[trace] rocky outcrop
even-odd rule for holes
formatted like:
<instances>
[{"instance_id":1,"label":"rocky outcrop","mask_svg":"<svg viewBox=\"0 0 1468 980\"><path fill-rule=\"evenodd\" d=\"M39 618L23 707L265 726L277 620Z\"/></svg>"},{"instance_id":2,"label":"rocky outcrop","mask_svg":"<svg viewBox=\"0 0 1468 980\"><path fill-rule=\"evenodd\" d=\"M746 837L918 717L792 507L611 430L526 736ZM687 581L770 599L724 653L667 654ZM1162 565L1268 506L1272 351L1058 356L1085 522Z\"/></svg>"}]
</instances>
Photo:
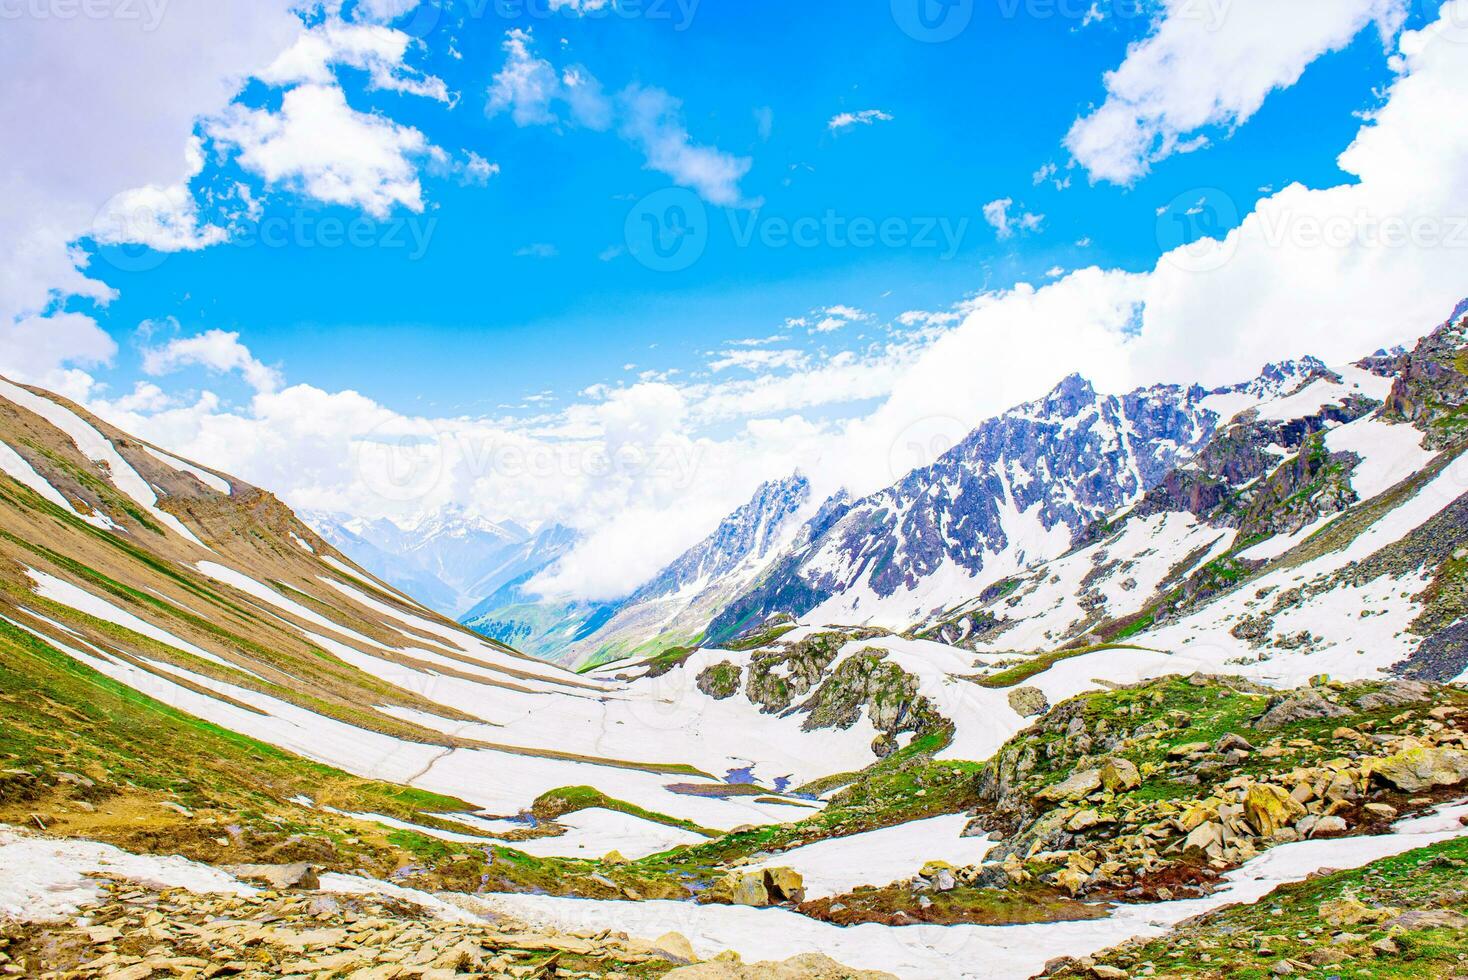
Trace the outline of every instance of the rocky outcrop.
<instances>
[{"instance_id":1,"label":"rocky outcrop","mask_svg":"<svg viewBox=\"0 0 1468 980\"><path fill-rule=\"evenodd\" d=\"M1324 718L1349 717L1351 710L1327 700L1312 688L1297 693L1277 696L1271 699L1264 713L1255 720L1255 727L1264 730L1275 729L1301 721Z\"/></svg>"},{"instance_id":2,"label":"rocky outcrop","mask_svg":"<svg viewBox=\"0 0 1468 980\"><path fill-rule=\"evenodd\" d=\"M749 871L734 870L712 886L704 896L706 900L715 903L761 907L783 904L798 904L806 899L802 875L788 867L774 867Z\"/></svg>"},{"instance_id":3,"label":"rocky outcrop","mask_svg":"<svg viewBox=\"0 0 1468 980\"><path fill-rule=\"evenodd\" d=\"M717 700L724 700L735 695L739 692L742 670L739 666L726 661L708 667L701 671L696 680L696 685L701 692Z\"/></svg>"},{"instance_id":4,"label":"rocky outcrop","mask_svg":"<svg viewBox=\"0 0 1468 980\"><path fill-rule=\"evenodd\" d=\"M1000 839L983 868L958 869L959 881L983 887L1021 887L1036 881L1076 896L1102 890L1113 896L1165 899L1209 887L1218 874L1277 844L1314 837L1373 832L1412 808L1460 791L1468 781L1468 696L1459 690L1408 682L1346 685L1320 681L1321 686L1269 695L1239 679L1198 676L1143 683L1067 700L1003 746L978 778L979 806L969 832L986 832ZM1216 730L1225 722L1238 728L1207 739L1191 736L1196 726Z\"/></svg>"},{"instance_id":5,"label":"rocky outcrop","mask_svg":"<svg viewBox=\"0 0 1468 980\"><path fill-rule=\"evenodd\" d=\"M1383 409L1383 417L1411 423L1426 433L1424 444L1433 449L1447 448L1462 438L1468 407L1468 364L1463 360L1462 353L1468 333L1468 319L1455 310L1455 316L1421 341L1410 353L1401 355L1395 367L1397 376Z\"/></svg>"}]
</instances>

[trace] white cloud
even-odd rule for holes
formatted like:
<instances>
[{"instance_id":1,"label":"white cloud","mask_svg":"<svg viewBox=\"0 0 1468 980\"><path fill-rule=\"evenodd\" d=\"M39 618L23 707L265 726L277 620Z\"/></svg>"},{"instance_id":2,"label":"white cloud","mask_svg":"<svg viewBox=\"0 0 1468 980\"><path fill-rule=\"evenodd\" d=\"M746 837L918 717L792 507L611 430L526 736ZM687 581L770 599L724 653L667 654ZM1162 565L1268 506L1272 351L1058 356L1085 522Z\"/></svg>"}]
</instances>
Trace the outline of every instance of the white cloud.
<instances>
[{"instance_id":1,"label":"white cloud","mask_svg":"<svg viewBox=\"0 0 1468 980\"><path fill-rule=\"evenodd\" d=\"M501 171L499 164L491 162L471 150L463 166L462 182L467 185L485 186L493 176L498 175Z\"/></svg>"},{"instance_id":2,"label":"white cloud","mask_svg":"<svg viewBox=\"0 0 1468 980\"><path fill-rule=\"evenodd\" d=\"M162 346L144 349L142 363L143 371L151 376L165 375L192 365L202 366L216 373L239 372L245 382L258 392L270 393L280 389L282 381L279 372L257 360L240 340L238 333L214 329L186 338L175 338Z\"/></svg>"},{"instance_id":3,"label":"white cloud","mask_svg":"<svg viewBox=\"0 0 1468 980\"><path fill-rule=\"evenodd\" d=\"M163 252L195 251L226 240L229 232L216 225L201 225L198 204L188 183L202 171L204 164L203 149L199 138L190 138L184 152L188 170L183 180L169 186L149 185L125 191L115 196L104 205L93 223L90 236L99 244L110 245L138 244Z\"/></svg>"},{"instance_id":4,"label":"white cloud","mask_svg":"<svg viewBox=\"0 0 1468 980\"><path fill-rule=\"evenodd\" d=\"M828 130L833 133L837 133L856 125L865 125L870 126L877 122L893 121L894 116L884 110L876 109L868 109L853 113L849 112L843 112L831 118L828 123Z\"/></svg>"},{"instance_id":5,"label":"white cloud","mask_svg":"<svg viewBox=\"0 0 1468 980\"><path fill-rule=\"evenodd\" d=\"M91 317L72 312L60 312L49 315L27 317L8 323L0 322L0 373L19 380L43 384L76 396L90 388L90 380L82 371L67 371L65 367L83 368L99 366L110 362L117 350L115 342Z\"/></svg>"},{"instance_id":6,"label":"white cloud","mask_svg":"<svg viewBox=\"0 0 1468 980\"><path fill-rule=\"evenodd\" d=\"M486 111L492 116L507 111L517 126L543 125L557 122L552 104L565 98L559 73L549 61L535 57L529 49L534 39L529 31L514 29L507 33L503 46L507 56L505 64L492 80Z\"/></svg>"},{"instance_id":7,"label":"white cloud","mask_svg":"<svg viewBox=\"0 0 1468 980\"><path fill-rule=\"evenodd\" d=\"M1180 251L1159 263L1151 285L1138 357L1157 375L1180 377L1189 365L1206 380L1238 366L1277 358L1284 348L1332 359L1348 358L1413 337L1442 317L1468 292L1461 273L1468 258L1468 118L1456 109L1468 84L1468 0L1452 0L1432 27L1403 35L1393 64L1399 73L1382 108L1366 121L1337 164L1351 179L1333 187L1313 189L1295 183L1264 199L1219 246Z\"/></svg>"},{"instance_id":8,"label":"white cloud","mask_svg":"<svg viewBox=\"0 0 1468 980\"><path fill-rule=\"evenodd\" d=\"M676 184L693 189L713 205L731 206L743 203L738 184L751 168L751 160L695 143L682 121L681 102L662 89L632 84L613 98L606 95L599 80L586 68L574 65L561 70L532 51L534 37L528 30L512 29L503 44L507 61L491 82L486 110L492 117L506 112L517 126L574 125L602 132L615 126L619 136L642 152L648 169L664 174Z\"/></svg>"},{"instance_id":9,"label":"white cloud","mask_svg":"<svg viewBox=\"0 0 1468 980\"><path fill-rule=\"evenodd\" d=\"M559 255L559 250L555 245L547 243L533 243L518 249L515 253L515 257L526 257L542 259L550 259Z\"/></svg>"},{"instance_id":10,"label":"white cloud","mask_svg":"<svg viewBox=\"0 0 1468 980\"><path fill-rule=\"evenodd\" d=\"M368 72L370 88L402 92L448 103L452 101L444 80L409 67L404 61L410 48L422 45L404 32L373 24L348 24L336 19L329 19L304 34L258 75L261 81L275 86L286 86L303 83L329 85L335 82L332 66L344 66Z\"/></svg>"},{"instance_id":11,"label":"white cloud","mask_svg":"<svg viewBox=\"0 0 1468 980\"><path fill-rule=\"evenodd\" d=\"M691 188L712 204L724 206L738 205L741 201L738 184L751 168L751 160L693 143L681 119L681 103L663 90L632 85L625 89L619 99L624 111L620 132L644 151L649 169L663 173L679 185Z\"/></svg>"},{"instance_id":12,"label":"white cloud","mask_svg":"<svg viewBox=\"0 0 1468 980\"><path fill-rule=\"evenodd\" d=\"M352 110L338 85L305 84L284 92L280 112L233 105L206 127L212 139L237 147L239 165L274 185L282 185L323 202L357 207L378 218L387 216L396 204L421 213L423 205L416 161L429 155L432 148L420 130L399 124L383 116Z\"/></svg>"},{"instance_id":13,"label":"white cloud","mask_svg":"<svg viewBox=\"0 0 1468 980\"><path fill-rule=\"evenodd\" d=\"M1008 197L992 201L982 207L982 211L985 221L995 228L997 236L1000 240L1012 238L1017 232L1032 232L1040 230L1045 215L1028 212L1021 207L1016 214L1011 215L1010 211L1014 206L1014 200Z\"/></svg>"},{"instance_id":14,"label":"white cloud","mask_svg":"<svg viewBox=\"0 0 1468 980\"><path fill-rule=\"evenodd\" d=\"M173 0L156 20L144 15L149 7L119 0L97 0L87 9L114 8L111 16L7 18L0 34L0 62L14 83L0 87L0 137L6 148L0 160L0 370L75 392L81 380L65 366L95 364L111 356L111 340L86 317L43 317L56 299L73 295L107 303L116 294L98 278L109 270L90 268L73 244L90 232L107 207L151 201L158 220L139 222L133 236L159 246L191 247L210 233L200 230L175 188L185 185L198 168L189 151L195 120L219 111L233 98L243 81L293 42L303 29L290 0ZM36 316L65 326L56 337L37 327ZM73 347L57 346L60 335Z\"/></svg>"},{"instance_id":15,"label":"white cloud","mask_svg":"<svg viewBox=\"0 0 1468 980\"><path fill-rule=\"evenodd\" d=\"M611 0L548 0L550 10L554 12L565 10L578 15L584 15L588 13L592 13L606 9L610 6Z\"/></svg>"},{"instance_id":16,"label":"white cloud","mask_svg":"<svg viewBox=\"0 0 1468 980\"><path fill-rule=\"evenodd\" d=\"M1038 169L1032 176L1033 185L1038 186L1049 181L1057 191L1067 190L1071 184L1070 176L1059 177L1059 167L1054 162L1050 162Z\"/></svg>"},{"instance_id":17,"label":"white cloud","mask_svg":"<svg viewBox=\"0 0 1468 980\"><path fill-rule=\"evenodd\" d=\"M1148 37L1131 45L1121 66L1105 75L1106 100L1099 108L1077 120L1065 140L1066 147L1093 179L1128 184L1148 172L1152 164L1173 154L1200 148L1208 138L1203 129L1235 127L1252 118L1272 91L1294 85L1308 65L1324 54L1342 48L1366 27L1375 22L1385 39L1395 33L1404 19L1408 0L1292 0L1284 5L1270 0L1233 0L1217 4L1186 0L1165 0Z\"/></svg>"},{"instance_id":18,"label":"white cloud","mask_svg":"<svg viewBox=\"0 0 1468 980\"><path fill-rule=\"evenodd\" d=\"M800 350L788 349L744 348L723 351L718 358L709 364L710 371L719 372L733 368L751 371L764 371L787 370L803 366L807 361L807 356Z\"/></svg>"}]
</instances>

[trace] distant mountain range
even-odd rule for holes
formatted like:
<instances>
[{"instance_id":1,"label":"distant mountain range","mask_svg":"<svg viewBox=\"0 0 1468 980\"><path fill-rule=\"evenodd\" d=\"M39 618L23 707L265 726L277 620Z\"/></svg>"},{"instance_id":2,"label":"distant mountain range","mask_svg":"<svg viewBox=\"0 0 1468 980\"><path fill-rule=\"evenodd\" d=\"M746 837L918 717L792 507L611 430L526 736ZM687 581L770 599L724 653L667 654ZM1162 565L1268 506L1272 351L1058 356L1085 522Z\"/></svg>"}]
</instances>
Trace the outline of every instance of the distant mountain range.
<instances>
[{"instance_id":1,"label":"distant mountain range","mask_svg":"<svg viewBox=\"0 0 1468 980\"><path fill-rule=\"evenodd\" d=\"M1460 312L1414 351L1380 352L1353 365L1332 368L1312 357L1266 366L1255 379L1226 388L1156 384L1119 395L1101 394L1079 374L1064 378L1049 394L987 420L940 458L868 497L811 500L809 481L799 474L764 484L709 535L624 598L606 602L557 601L536 595L527 585L576 544L576 533L558 525L535 532L448 514L410 530L380 522L312 518L324 537L385 580L454 612L474 630L539 657L575 666L655 656L672 648L720 645L776 617L910 632L972 647L995 643L1042 649L1074 638L1151 628L1182 612L1171 599L1139 628L1126 619L1154 607L1160 587L1181 587L1211 559L1257 563L1387 487L1383 482L1425 467L1438 435L1417 446L1423 419L1455 402L1440 380L1457 347ZM1195 582L1187 586L1193 604L1218 589ZM1036 584L1046 574L1066 580L1056 588ZM1095 565L1074 571L1075 554ZM1456 424L1451 413L1433 425Z\"/></svg>"},{"instance_id":2,"label":"distant mountain range","mask_svg":"<svg viewBox=\"0 0 1468 980\"><path fill-rule=\"evenodd\" d=\"M309 512L302 516L321 536L365 568L443 614L456 618L505 586L539 572L574 545L578 535L562 525L548 525L532 533L514 522L498 523L473 516L461 508L451 508L406 527L385 519L370 520L323 512Z\"/></svg>"}]
</instances>

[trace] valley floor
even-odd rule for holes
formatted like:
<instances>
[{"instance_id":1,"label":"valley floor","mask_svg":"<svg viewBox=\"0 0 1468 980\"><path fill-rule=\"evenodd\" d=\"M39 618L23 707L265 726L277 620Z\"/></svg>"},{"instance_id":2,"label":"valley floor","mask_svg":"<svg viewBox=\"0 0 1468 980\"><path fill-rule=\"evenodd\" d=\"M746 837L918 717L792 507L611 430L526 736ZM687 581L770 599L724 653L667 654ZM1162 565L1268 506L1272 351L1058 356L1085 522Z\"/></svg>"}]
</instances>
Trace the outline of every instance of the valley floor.
<instances>
[{"instance_id":1,"label":"valley floor","mask_svg":"<svg viewBox=\"0 0 1468 980\"><path fill-rule=\"evenodd\" d=\"M831 926L785 910L669 902L608 902L529 895L430 893L356 875L323 874L314 889L281 891L255 887L221 869L178 858L134 855L100 843L52 838L14 828L0 828L0 913L14 920L0 935L4 972L15 975L144 979L156 976L352 976L356 977L563 976L682 977L681 965L708 959L716 970L821 952L850 966L828 976L855 977L870 969L914 980L1031 978L1059 957L1084 958L1065 975L1107 977L1114 961L1179 976L1241 976L1238 959L1297 963L1337 966L1339 958L1311 956L1310 947L1370 957L1360 976L1446 977L1461 962L1468 802L1397 823L1387 835L1283 844L1225 876L1223 887L1203 899L1116 907L1107 918L1078 922L1006 926ZM1260 914L1276 934L1231 943L1224 922ZM1314 932L1289 935L1304 900L1321 903L1309 923ZM820 977L828 967L810 959L789 967L792 976ZM1121 936L1137 937L1121 951L1090 959ZM1407 965L1384 966L1389 936ZM1439 912L1394 924L1407 908ZM778 976L772 965L750 976ZM1281 906L1292 919L1270 919ZM687 972L688 977L738 974Z\"/></svg>"}]
</instances>

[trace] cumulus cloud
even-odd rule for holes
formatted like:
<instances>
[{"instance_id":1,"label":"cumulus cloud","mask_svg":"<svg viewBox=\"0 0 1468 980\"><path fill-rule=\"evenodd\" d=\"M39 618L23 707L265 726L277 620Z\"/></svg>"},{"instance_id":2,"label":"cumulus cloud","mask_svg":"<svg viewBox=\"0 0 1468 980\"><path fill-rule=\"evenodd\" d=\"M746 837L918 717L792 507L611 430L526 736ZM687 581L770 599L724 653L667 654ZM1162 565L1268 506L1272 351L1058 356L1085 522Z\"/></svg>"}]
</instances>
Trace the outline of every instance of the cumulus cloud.
<instances>
[{"instance_id":1,"label":"cumulus cloud","mask_svg":"<svg viewBox=\"0 0 1468 980\"><path fill-rule=\"evenodd\" d=\"M447 103L451 100L445 81L407 66L405 59L410 48L420 43L404 32L377 24L349 24L333 18L305 33L258 75L261 81L278 87L306 83L329 85L335 82L334 65L366 71L370 88L407 93Z\"/></svg>"},{"instance_id":2,"label":"cumulus cloud","mask_svg":"<svg viewBox=\"0 0 1468 980\"><path fill-rule=\"evenodd\" d=\"M1294 85L1309 64L1324 54L1343 48L1368 25L1375 24L1388 40L1402 25L1409 0L1294 0L1286 5L1266 0L1235 0L1220 4L1183 0L1165 0L1147 37L1129 47L1122 65L1105 75L1106 98L1100 107L1076 120L1064 142L1076 161L1088 171L1092 180L1129 184L1148 172L1152 164L1174 154L1200 148L1214 129L1238 126L1254 116L1271 92Z\"/></svg>"},{"instance_id":3,"label":"cumulus cloud","mask_svg":"<svg viewBox=\"0 0 1468 980\"><path fill-rule=\"evenodd\" d=\"M265 365L254 357L241 341L238 333L215 329L185 338L176 338L159 347L147 348L143 351L142 365L144 372L152 376L165 375L192 365L202 366L216 373L238 372L248 385L260 392L275 392L281 385L281 377L278 371Z\"/></svg>"},{"instance_id":4,"label":"cumulus cloud","mask_svg":"<svg viewBox=\"0 0 1468 980\"><path fill-rule=\"evenodd\" d=\"M0 170L0 370L73 391L79 378L66 366L95 364L111 356L111 340L88 318L45 316L57 299L74 296L105 304L115 296L74 243L92 232L105 212L155 215L153 220L101 223L114 232L109 241L139 240L157 247L187 248L207 244L215 235L199 227L181 189L198 170L191 148L195 120L218 112L235 96L244 80L294 41L303 29L290 0L173 0L164 16L151 21L137 4L99 0L87 10L115 8L109 16L8 18L0 35L0 59L12 79L49 79L46 86L11 84L0 88L0 135L6 146ZM37 322L54 321L70 348L58 345Z\"/></svg>"},{"instance_id":5,"label":"cumulus cloud","mask_svg":"<svg viewBox=\"0 0 1468 980\"><path fill-rule=\"evenodd\" d=\"M274 185L283 185L322 202L358 207L377 218L386 217L396 205L421 213L423 206L417 161L430 155L431 145L420 131L380 115L353 111L339 85L304 84L284 92L280 112L234 105L208 125L209 135L218 142L237 147L239 165Z\"/></svg>"}]
</instances>

